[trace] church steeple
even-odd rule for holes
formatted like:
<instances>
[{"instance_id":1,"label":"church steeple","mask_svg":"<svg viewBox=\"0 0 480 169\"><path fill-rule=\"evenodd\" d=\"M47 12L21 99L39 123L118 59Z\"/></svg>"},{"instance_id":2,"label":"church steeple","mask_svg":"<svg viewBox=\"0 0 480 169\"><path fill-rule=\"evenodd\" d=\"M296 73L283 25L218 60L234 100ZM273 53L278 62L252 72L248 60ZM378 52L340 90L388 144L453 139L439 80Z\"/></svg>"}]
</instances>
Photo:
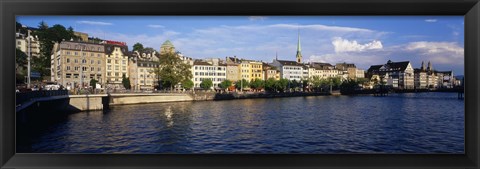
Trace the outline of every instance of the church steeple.
<instances>
[{"instance_id":1,"label":"church steeple","mask_svg":"<svg viewBox=\"0 0 480 169\"><path fill-rule=\"evenodd\" d=\"M426 70L425 67L424 61L422 61L421 68L422 71L425 71Z\"/></svg>"},{"instance_id":2,"label":"church steeple","mask_svg":"<svg viewBox=\"0 0 480 169\"><path fill-rule=\"evenodd\" d=\"M275 60L278 60L278 52L276 52L276 55Z\"/></svg>"},{"instance_id":3,"label":"church steeple","mask_svg":"<svg viewBox=\"0 0 480 169\"><path fill-rule=\"evenodd\" d=\"M296 56L297 62L297 63L301 63L302 62L301 47L300 40L299 29L298 32L298 37L297 52Z\"/></svg>"},{"instance_id":4,"label":"church steeple","mask_svg":"<svg viewBox=\"0 0 480 169\"><path fill-rule=\"evenodd\" d=\"M426 68L430 71L434 70L433 69L433 68L430 61L428 63L428 68Z\"/></svg>"}]
</instances>

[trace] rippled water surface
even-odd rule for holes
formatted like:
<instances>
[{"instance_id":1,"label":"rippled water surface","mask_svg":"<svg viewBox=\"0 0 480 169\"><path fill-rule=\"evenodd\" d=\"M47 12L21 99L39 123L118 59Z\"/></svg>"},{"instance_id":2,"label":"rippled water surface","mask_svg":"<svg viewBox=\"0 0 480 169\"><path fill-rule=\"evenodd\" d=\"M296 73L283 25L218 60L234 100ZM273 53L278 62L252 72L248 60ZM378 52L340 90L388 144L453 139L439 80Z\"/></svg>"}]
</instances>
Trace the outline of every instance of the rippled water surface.
<instances>
[{"instance_id":1,"label":"rippled water surface","mask_svg":"<svg viewBox=\"0 0 480 169\"><path fill-rule=\"evenodd\" d=\"M458 100L455 93L418 93L416 94L396 94L385 97L361 96L328 96L235 100L223 101L165 103L117 106L106 112L99 111L83 112L72 114L62 120L40 130L30 131L27 144L19 145L17 152L56 153L358 153L464 153L464 100ZM16 133L21 136L26 133Z\"/></svg>"}]
</instances>

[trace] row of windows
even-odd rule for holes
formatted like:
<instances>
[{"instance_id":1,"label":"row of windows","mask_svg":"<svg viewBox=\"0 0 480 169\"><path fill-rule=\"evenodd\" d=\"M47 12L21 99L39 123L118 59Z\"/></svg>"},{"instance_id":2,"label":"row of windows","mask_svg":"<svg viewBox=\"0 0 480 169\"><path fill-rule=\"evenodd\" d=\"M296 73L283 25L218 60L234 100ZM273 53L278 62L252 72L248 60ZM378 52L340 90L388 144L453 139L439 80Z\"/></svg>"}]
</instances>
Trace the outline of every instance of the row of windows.
<instances>
[{"instance_id":1,"label":"row of windows","mask_svg":"<svg viewBox=\"0 0 480 169\"><path fill-rule=\"evenodd\" d=\"M112 65L107 65L107 70L112 70ZM127 67L126 66L122 66L122 70L125 71L127 70ZM117 70L118 71L120 67L119 66L115 66L115 70Z\"/></svg>"},{"instance_id":2,"label":"row of windows","mask_svg":"<svg viewBox=\"0 0 480 169\"><path fill-rule=\"evenodd\" d=\"M194 81L202 81L206 79L209 79L213 81L214 82L221 82L225 80L227 78L194 78Z\"/></svg>"},{"instance_id":3,"label":"row of windows","mask_svg":"<svg viewBox=\"0 0 480 169\"><path fill-rule=\"evenodd\" d=\"M71 44L67 44L66 47L69 49L75 49L80 50L80 45L74 45L74 48L70 48L73 47L69 45ZM102 48L100 47L94 48L96 47L91 46L90 49L91 51L95 51L96 48L97 50L98 51L102 51ZM87 50L87 47L83 45L81 45L83 48L83 50Z\"/></svg>"},{"instance_id":4,"label":"row of windows","mask_svg":"<svg viewBox=\"0 0 480 169\"><path fill-rule=\"evenodd\" d=\"M95 67L89 67L91 68L87 67L82 67L82 70L85 71L89 70L90 68L90 71L95 71ZM73 67L75 71L78 71L80 68L80 66L77 66ZM71 70L71 66L66 66L66 70ZM97 67L97 71L101 71L101 67Z\"/></svg>"},{"instance_id":5,"label":"row of windows","mask_svg":"<svg viewBox=\"0 0 480 169\"><path fill-rule=\"evenodd\" d=\"M115 58L120 58L127 59L127 56L123 55L125 56L119 56L119 55L117 52L115 55ZM112 55L108 55L106 56L110 58L111 56Z\"/></svg>"},{"instance_id":6,"label":"row of windows","mask_svg":"<svg viewBox=\"0 0 480 169\"><path fill-rule=\"evenodd\" d=\"M113 74L117 77L120 77L120 73L116 72ZM112 72L107 72L107 76L112 76ZM122 73L122 77L127 75L126 74L126 73Z\"/></svg>"},{"instance_id":7,"label":"row of windows","mask_svg":"<svg viewBox=\"0 0 480 169\"><path fill-rule=\"evenodd\" d=\"M208 67L206 66L195 66L195 70L223 70L224 72L225 68L226 67L217 67L217 68L209 66Z\"/></svg>"},{"instance_id":8,"label":"row of windows","mask_svg":"<svg viewBox=\"0 0 480 169\"><path fill-rule=\"evenodd\" d=\"M288 70L302 70L302 68L296 67L283 67L283 69Z\"/></svg>"},{"instance_id":9,"label":"row of windows","mask_svg":"<svg viewBox=\"0 0 480 169\"><path fill-rule=\"evenodd\" d=\"M90 74L90 79L99 79L101 78L101 74ZM72 78L72 74L70 73L66 73L65 76L67 78ZM73 78L79 78L79 74L73 74ZM88 77L87 74L84 74L83 77L84 78Z\"/></svg>"},{"instance_id":10,"label":"row of windows","mask_svg":"<svg viewBox=\"0 0 480 169\"><path fill-rule=\"evenodd\" d=\"M195 75L197 76L201 75L199 76L226 76L226 73L221 73L207 72L195 72Z\"/></svg>"},{"instance_id":11,"label":"row of windows","mask_svg":"<svg viewBox=\"0 0 480 169\"><path fill-rule=\"evenodd\" d=\"M83 59L82 62L84 64L86 64L88 62L87 59ZM90 64L94 64L95 62L95 60L90 60ZM69 63L71 62L69 57L68 59L67 57L66 62ZM78 63L79 60L78 59L74 59L74 63ZM97 64L101 64L101 60L97 60Z\"/></svg>"},{"instance_id":12,"label":"row of windows","mask_svg":"<svg viewBox=\"0 0 480 169\"><path fill-rule=\"evenodd\" d=\"M79 52L74 52L66 51L65 54L68 55L72 55L72 52L74 56L79 56ZM82 52L82 56L87 56L87 53L86 52ZM93 57L95 56L95 53L90 53L90 56ZM101 54L97 54L97 57L101 57L103 55Z\"/></svg>"},{"instance_id":13,"label":"row of windows","mask_svg":"<svg viewBox=\"0 0 480 169\"><path fill-rule=\"evenodd\" d=\"M126 60L122 60L122 64L125 65L126 65L127 61L126 63ZM110 64L111 63L111 59L107 59L107 63ZM115 60L115 64L119 64L119 60Z\"/></svg>"}]
</instances>

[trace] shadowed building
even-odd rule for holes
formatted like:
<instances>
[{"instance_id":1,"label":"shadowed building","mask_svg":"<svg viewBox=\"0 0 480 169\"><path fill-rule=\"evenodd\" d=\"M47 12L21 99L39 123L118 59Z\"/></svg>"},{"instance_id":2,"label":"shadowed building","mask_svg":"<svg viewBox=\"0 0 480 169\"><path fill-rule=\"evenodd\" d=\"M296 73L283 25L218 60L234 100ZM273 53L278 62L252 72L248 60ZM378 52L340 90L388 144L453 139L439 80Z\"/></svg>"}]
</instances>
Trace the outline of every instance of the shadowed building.
<instances>
[{"instance_id":1,"label":"shadowed building","mask_svg":"<svg viewBox=\"0 0 480 169\"><path fill-rule=\"evenodd\" d=\"M397 62L392 62L390 59L386 64L382 65L372 65L368 70L368 74L367 72L369 78L373 77L373 75L378 75L383 81L384 82L388 85L392 86L393 88L404 89L414 89L414 71L409 61Z\"/></svg>"}]
</instances>

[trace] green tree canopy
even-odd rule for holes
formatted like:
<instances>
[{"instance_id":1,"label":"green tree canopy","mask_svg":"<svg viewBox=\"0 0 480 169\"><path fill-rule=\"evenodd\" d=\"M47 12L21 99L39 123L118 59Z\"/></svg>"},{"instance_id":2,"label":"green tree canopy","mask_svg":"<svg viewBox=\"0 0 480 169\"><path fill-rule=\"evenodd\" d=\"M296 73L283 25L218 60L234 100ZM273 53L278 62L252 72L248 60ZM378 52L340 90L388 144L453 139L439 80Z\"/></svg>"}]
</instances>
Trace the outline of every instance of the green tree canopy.
<instances>
[{"instance_id":1,"label":"green tree canopy","mask_svg":"<svg viewBox=\"0 0 480 169\"><path fill-rule=\"evenodd\" d=\"M212 79L211 81L209 78L205 78L205 80L204 78L200 84L200 87L206 90L210 90L213 85Z\"/></svg>"},{"instance_id":2,"label":"green tree canopy","mask_svg":"<svg viewBox=\"0 0 480 169\"><path fill-rule=\"evenodd\" d=\"M162 53L160 56L158 63L159 67L156 67L153 72L155 73L164 86L170 86L171 90L173 90L173 87L181 82L192 78L192 74L190 70L191 66L185 63L180 59L176 53L170 53L166 52L168 53Z\"/></svg>"},{"instance_id":3,"label":"green tree canopy","mask_svg":"<svg viewBox=\"0 0 480 169\"><path fill-rule=\"evenodd\" d=\"M186 81L185 79L182 83L183 88L187 89L188 90L193 88L194 86L194 82L192 80L188 79Z\"/></svg>"},{"instance_id":4,"label":"green tree canopy","mask_svg":"<svg viewBox=\"0 0 480 169\"><path fill-rule=\"evenodd\" d=\"M34 31L32 35L37 36L40 43L40 57L36 58L37 57L33 58L32 63L33 61L32 69L41 73L42 76L50 76L50 71L49 69L51 65L50 59L52 50L54 45L54 43L72 39L76 40L80 38L74 35L74 31L71 27L67 30L64 26L57 24L49 28L46 22L42 21L39 25L38 30Z\"/></svg>"},{"instance_id":5,"label":"green tree canopy","mask_svg":"<svg viewBox=\"0 0 480 169\"><path fill-rule=\"evenodd\" d=\"M265 89L268 91L274 91L276 90L275 85L276 81L275 78L268 78L265 82Z\"/></svg>"},{"instance_id":6,"label":"green tree canopy","mask_svg":"<svg viewBox=\"0 0 480 169\"><path fill-rule=\"evenodd\" d=\"M133 49L131 50L136 51L141 51L145 48L144 47L141 43L138 42L133 45Z\"/></svg>"},{"instance_id":7,"label":"green tree canopy","mask_svg":"<svg viewBox=\"0 0 480 169\"><path fill-rule=\"evenodd\" d=\"M232 85L232 82L231 81L227 79L227 80L222 81L219 85L220 88L225 89L226 89Z\"/></svg>"},{"instance_id":8,"label":"green tree canopy","mask_svg":"<svg viewBox=\"0 0 480 169\"><path fill-rule=\"evenodd\" d=\"M122 75L122 82L123 86L127 89L130 89L131 87L129 78L128 78L124 75Z\"/></svg>"},{"instance_id":9,"label":"green tree canopy","mask_svg":"<svg viewBox=\"0 0 480 169\"><path fill-rule=\"evenodd\" d=\"M264 86L264 81L260 79L254 79L254 80L250 82L249 86L253 89L259 90L263 88Z\"/></svg>"},{"instance_id":10,"label":"green tree canopy","mask_svg":"<svg viewBox=\"0 0 480 169\"><path fill-rule=\"evenodd\" d=\"M289 82L289 80L287 79L282 79L284 78L280 79L281 80L277 81L276 85L275 85L277 90L283 92L287 89Z\"/></svg>"},{"instance_id":11,"label":"green tree canopy","mask_svg":"<svg viewBox=\"0 0 480 169\"><path fill-rule=\"evenodd\" d=\"M237 89L241 89L243 86L243 88L247 88L249 86L249 82L247 80L243 79L242 80L238 80L235 84L235 86Z\"/></svg>"},{"instance_id":12,"label":"green tree canopy","mask_svg":"<svg viewBox=\"0 0 480 169\"><path fill-rule=\"evenodd\" d=\"M90 86L94 87L92 88L95 89L96 87L96 83L97 85L98 81L94 79L91 79L90 82ZM122 80L122 82L123 82L123 81Z\"/></svg>"}]
</instances>

